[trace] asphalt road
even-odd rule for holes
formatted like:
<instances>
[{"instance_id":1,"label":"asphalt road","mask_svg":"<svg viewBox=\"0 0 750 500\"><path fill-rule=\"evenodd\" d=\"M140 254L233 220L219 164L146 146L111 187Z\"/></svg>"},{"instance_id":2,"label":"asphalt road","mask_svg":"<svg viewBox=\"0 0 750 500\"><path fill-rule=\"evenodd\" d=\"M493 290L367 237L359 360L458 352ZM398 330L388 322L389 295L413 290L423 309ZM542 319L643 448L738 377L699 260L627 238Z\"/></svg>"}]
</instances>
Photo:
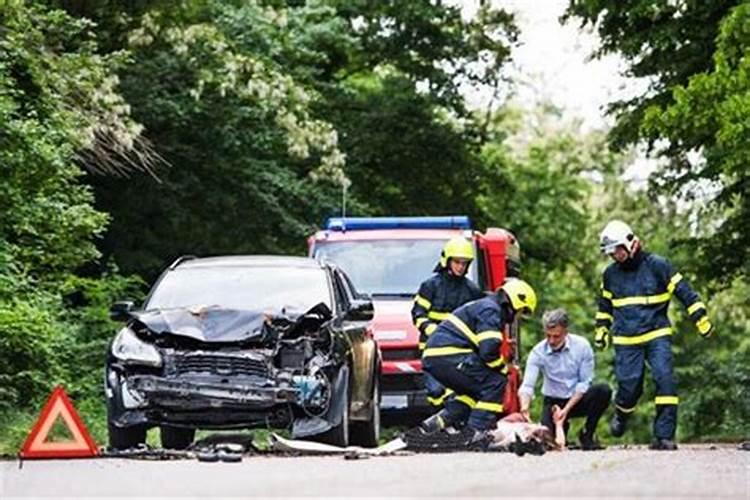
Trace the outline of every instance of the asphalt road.
<instances>
[{"instance_id":1,"label":"asphalt road","mask_svg":"<svg viewBox=\"0 0 750 500\"><path fill-rule=\"evenodd\" d=\"M359 497L426 496L469 497L484 496L567 497L750 498L750 452L737 450L730 446L682 446L678 452L656 452L641 448L613 448L598 452L570 451L520 457L505 453L458 453L377 457L348 461L340 456L312 457L246 456L241 463L204 463L193 460L156 461L117 459L25 461L21 470L17 461L0 461L0 498L53 496L57 497L126 497L130 496L207 498L239 496L290 497L324 496Z\"/></svg>"}]
</instances>

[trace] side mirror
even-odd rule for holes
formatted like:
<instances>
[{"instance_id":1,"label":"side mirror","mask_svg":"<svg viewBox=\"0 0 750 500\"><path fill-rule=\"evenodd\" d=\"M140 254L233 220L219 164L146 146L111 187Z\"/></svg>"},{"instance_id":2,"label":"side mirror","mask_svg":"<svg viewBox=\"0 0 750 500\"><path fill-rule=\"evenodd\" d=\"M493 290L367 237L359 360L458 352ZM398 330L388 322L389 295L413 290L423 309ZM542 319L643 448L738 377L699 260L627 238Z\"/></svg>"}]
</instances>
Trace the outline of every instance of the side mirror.
<instances>
[{"instance_id":1,"label":"side mirror","mask_svg":"<svg viewBox=\"0 0 750 500\"><path fill-rule=\"evenodd\" d=\"M351 304L350 307L346 313L345 318L352 321L371 321L374 316L374 309L372 301L368 299L354 299Z\"/></svg>"},{"instance_id":2,"label":"side mirror","mask_svg":"<svg viewBox=\"0 0 750 500\"><path fill-rule=\"evenodd\" d=\"M134 308L134 302L130 301L118 301L113 304L110 308L110 319L117 321L127 321L130 317L130 313Z\"/></svg>"}]
</instances>

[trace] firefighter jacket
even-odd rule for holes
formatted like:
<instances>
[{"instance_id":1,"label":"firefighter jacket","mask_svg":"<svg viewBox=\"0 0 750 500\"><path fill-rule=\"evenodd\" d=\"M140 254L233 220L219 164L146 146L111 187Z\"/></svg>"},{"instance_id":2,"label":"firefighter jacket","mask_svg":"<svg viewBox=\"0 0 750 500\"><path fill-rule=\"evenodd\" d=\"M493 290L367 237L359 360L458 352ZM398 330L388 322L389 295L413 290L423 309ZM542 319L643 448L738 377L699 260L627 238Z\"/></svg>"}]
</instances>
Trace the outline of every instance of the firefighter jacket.
<instances>
[{"instance_id":1,"label":"firefighter jacket","mask_svg":"<svg viewBox=\"0 0 750 500\"><path fill-rule=\"evenodd\" d=\"M420 349L423 349L428 337L434 332L440 322L446 319L450 313L460 306L468 302L483 297L482 292L474 282L464 276L460 277L453 275L446 269L442 268L432 277L421 284L419 291L415 297L413 307L411 312L413 321L420 333Z\"/></svg>"},{"instance_id":2,"label":"firefighter jacket","mask_svg":"<svg viewBox=\"0 0 750 500\"><path fill-rule=\"evenodd\" d=\"M671 335L672 330L668 315L668 308L671 297L675 295L687 310L689 316L703 336L710 334L711 326L707 316L706 307L697 294L664 257L639 250L633 258L623 263L612 262L604 271L596 319L597 337L607 332L611 333L613 345L639 345L659 337Z\"/></svg>"},{"instance_id":3,"label":"firefighter jacket","mask_svg":"<svg viewBox=\"0 0 750 500\"><path fill-rule=\"evenodd\" d=\"M490 368L502 371L506 369L500 351L503 330L513 319L513 312L506 298L494 295L470 302L458 308L446 318L429 338L422 358L437 356L463 355L471 353L477 354L483 363Z\"/></svg>"}]
</instances>

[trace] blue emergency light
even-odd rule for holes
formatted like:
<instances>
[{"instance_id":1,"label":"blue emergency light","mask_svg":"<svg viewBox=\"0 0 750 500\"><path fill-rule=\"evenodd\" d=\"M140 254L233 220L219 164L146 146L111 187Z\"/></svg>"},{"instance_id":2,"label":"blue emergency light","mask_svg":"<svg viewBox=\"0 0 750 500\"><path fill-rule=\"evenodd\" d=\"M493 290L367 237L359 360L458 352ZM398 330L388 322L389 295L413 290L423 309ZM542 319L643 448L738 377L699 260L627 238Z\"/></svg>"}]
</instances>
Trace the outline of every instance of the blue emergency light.
<instances>
[{"instance_id":1,"label":"blue emergency light","mask_svg":"<svg viewBox=\"0 0 750 500\"><path fill-rule=\"evenodd\" d=\"M471 224L469 216L435 216L433 217L336 217L329 218L326 222L326 229L334 231L363 230L372 229L471 229Z\"/></svg>"}]
</instances>

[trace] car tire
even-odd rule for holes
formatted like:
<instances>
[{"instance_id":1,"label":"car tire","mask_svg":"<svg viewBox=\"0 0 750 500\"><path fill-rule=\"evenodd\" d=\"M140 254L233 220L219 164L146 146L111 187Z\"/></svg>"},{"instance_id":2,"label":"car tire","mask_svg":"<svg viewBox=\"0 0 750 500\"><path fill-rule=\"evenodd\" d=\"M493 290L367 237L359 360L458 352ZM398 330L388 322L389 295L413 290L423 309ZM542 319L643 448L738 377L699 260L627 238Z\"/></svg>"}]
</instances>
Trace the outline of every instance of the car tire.
<instances>
[{"instance_id":1,"label":"car tire","mask_svg":"<svg viewBox=\"0 0 750 500\"><path fill-rule=\"evenodd\" d=\"M373 448L378 446L380 437L381 420L380 417L380 384L377 372L373 379L372 406L372 410L369 420L362 422L353 422L352 425L350 437L352 443L360 446Z\"/></svg>"},{"instance_id":2,"label":"car tire","mask_svg":"<svg viewBox=\"0 0 750 500\"><path fill-rule=\"evenodd\" d=\"M196 430L191 428L174 427L172 426L162 425L160 428L160 438L162 447L166 449L183 450L188 448L194 441Z\"/></svg>"},{"instance_id":3,"label":"car tire","mask_svg":"<svg viewBox=\"0 0 750 500\"><path fill-rule=\"evenodd\" d=\"M342 392L345 398L343 405L343 414L340 423L327 431L316 435L311 438L312 440L323 443L341 447L347 447L349 443L349 421L350 389L347 370L345 374L344 382L346 386Z\"/></svg>"},{"instance_id":4,"label":"car tire","mask_svg":"<svg viewBox=\"0 0 750 500\"><path fill-rule=\"evenodd\" d=\"M147 430L146 426L140 425L125 427L118 427L108 421L108 427L109 447L115 449L126 449L133 448L145 443Z\"/></svg>"}]
</instances>

